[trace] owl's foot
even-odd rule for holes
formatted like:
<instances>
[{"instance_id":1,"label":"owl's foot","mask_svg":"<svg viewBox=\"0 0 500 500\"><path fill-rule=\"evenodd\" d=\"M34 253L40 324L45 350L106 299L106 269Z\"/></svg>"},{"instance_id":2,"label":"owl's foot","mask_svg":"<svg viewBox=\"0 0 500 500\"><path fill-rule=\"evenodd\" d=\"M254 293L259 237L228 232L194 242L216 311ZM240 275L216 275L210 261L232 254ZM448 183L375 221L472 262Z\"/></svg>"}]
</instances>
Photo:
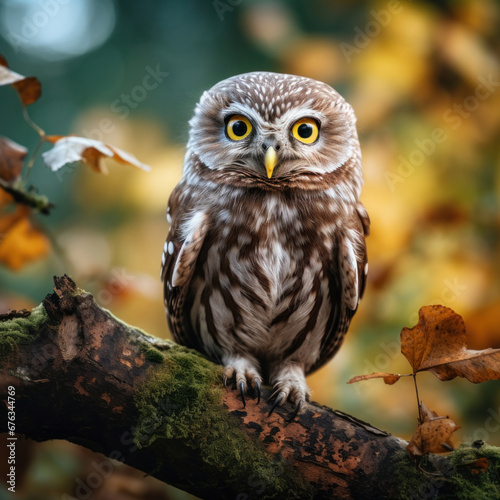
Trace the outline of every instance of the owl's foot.
<instances>
[{"instance_id":1,"label":"owl's foot","mask_svg":"<svg viewBox=\"0 0 500 500\"><path fill-rule=\"evenodd\" d=\"M236 385L241 395L242 402L244 407L246 406L245 395L247 388L247 382L248 380L254 389L257 397L257 404L260 403L261 396L262 378L252 362L250 360L243 358L229 358L224 361L224 385L227 385L227 381L235 377Z\"/></svg>"},{"instance_id":2,"label":"owl's foot","mask_svg":"<svg viewBox=\"0 0 500 500\"><path fill-rule=\"evenodd\" d=\"M292 421L300 411L304 403L309 400L310 392L305 380L304 370L302 366L294 363L279 366L272 376L275 392L271 395L270 400L275 398L274 402L269 412L269 416L273 413L277 406L289 399L295 404L295 408L286 420Z\"/></svg>"}]
</instances>

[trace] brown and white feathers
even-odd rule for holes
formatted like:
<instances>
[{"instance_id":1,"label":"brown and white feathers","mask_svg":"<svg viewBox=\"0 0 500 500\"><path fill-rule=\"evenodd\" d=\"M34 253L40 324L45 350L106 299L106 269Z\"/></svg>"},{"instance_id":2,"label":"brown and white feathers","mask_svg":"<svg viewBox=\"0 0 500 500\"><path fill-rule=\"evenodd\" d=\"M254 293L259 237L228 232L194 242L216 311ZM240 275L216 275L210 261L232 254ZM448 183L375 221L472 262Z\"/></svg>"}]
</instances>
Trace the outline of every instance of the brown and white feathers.
<instances>
[{"instance_id":1,"label":"brown and white feathers","mask_svg":"<svg viewBox=\"0 0 500 500\"><path fill-rule=\"evenodd\" d=\"M362 184L361 157L353 110L338 93L326 84L303 77L271 73L256 72L236 76L221 82L203 94L190 122L190 132L182 179L170 197L167 218L171 226L164 248L162 268L167 316L171 330L177 342L196 349L223 365L227 378L234 377L244 399L248 382L254 387L259 399L262 380L267 380L276 387L276 405L289 398L299 407L310 395L304 376L327 362L338 350L364 291L367 269L365 238L369 232L369 218L359 199Z\"/></svg>"}]
</instances>

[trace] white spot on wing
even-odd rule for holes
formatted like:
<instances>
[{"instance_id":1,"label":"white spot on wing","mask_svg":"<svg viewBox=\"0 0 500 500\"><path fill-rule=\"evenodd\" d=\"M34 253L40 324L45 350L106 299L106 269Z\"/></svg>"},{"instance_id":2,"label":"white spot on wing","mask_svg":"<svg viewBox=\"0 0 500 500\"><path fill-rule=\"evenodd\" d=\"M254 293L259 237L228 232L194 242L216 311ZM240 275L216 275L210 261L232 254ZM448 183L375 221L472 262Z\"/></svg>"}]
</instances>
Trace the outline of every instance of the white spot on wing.
<instances>
[{"instance_id":1,"label":"white spot on wing","mask_svg":"<svg viewBox=\"0 0 500 500\"><path fill-rule=\"evenodd\" d=\"M205 217L205 211L198 211L184 224L183 229L183 239L185 239L192 233L199 228L202 222Z\"/></svg>"},{"instance_id":2,"label":"white spot on wing","mask_svg":"<svg viewBox=\"0 0 500 500\"><path fill-rule=\"evenodd\" d=\"M345 247L345 254L343 257L346 261L347 267L343 269L344 275L344 292L346 296L345 298L347 305L350 309L355 310L358 304L358 276L357 261L354 248L349 238L346 238L344 243Z\"/></svg>"}]
</instances>

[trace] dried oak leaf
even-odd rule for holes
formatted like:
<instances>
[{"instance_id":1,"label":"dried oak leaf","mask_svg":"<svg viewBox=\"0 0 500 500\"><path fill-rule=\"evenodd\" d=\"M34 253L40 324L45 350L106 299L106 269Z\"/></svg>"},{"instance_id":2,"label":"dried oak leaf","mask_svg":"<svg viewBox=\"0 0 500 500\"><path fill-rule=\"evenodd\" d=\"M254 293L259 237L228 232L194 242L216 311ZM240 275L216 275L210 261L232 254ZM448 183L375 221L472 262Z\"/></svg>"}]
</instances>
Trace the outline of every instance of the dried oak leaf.
<instances>
[{"instance_id":1,"label":"dried oak leaf","mask_svg":"<svg viewBox=\"0 0 500 500\"><path fill-rule=\"evenodd\" d=\"M353 377L347 382L348 384L355 383L361 381L377 378L383 378L384 382L388 385L392 385L396 383L401 377L402 375L383 372L375 372L375 373L357 376Z\"/></svg>"},{"instance_id":2,"label":"dried oak leaf","mask_svg":"<svg viewBox=\"0 0 500 500\"><path fill-rule=\"evenodd\" d=\"M50 244L47 238L43 233L33 226L29 217L30 209L19 205L17 211L0 217L0 263L15 271L20 269L29 262L43 257L49 252Z\"/></svg>"},{"instance_id":3,"label":"dried oak leaf","mask_svg":"<svg viewBox=\"0 0 500 500\"><path fill-rule=\"evenodd\" d=\"M420 405L420 419L421 423L416 430L406 449L411 457L420 457L429 453L442 453L454 450L453 445L450 440L451 435L460 428L454 421L447 417L440 417L434 411L427 409L423 402Z\"/></svg>"},{"instance_id":4,"label":"dried oak leaf","mask_svg":"<svg viewBox=\"0 0 500 500\"><path fill-rule=\"evenodd\" d=\"M422 371L429 371L441 380L450 380L458 376L463 377L474 383L500 379L500 349L468 350L465 324L461 316L449 308L439 305L421 307L419 314L419 320L417 325L410 329L405 327L401 333L401 350L411 365L414 373Z\"/></svg>"},{"instance_id":5,"label":"dried oak leaf","mask_svg":"<svg viewBox=\"0 0 500 500\"><path fill-rule=\"evenodd\" d=\"M13 183L18 179L22 169L24 159L27 154L27 149L11 140L5 137L0 137L0 178L9 183Z\"/></svg>"},{"instance_id":6,"label":"dried oak leaf","mask_svg":"<svg viewBox=\"0 0 500 500\"><path fill-rule=\"evenodd\" d=\"M419 405L419 419L420 423L424 423L425 422L430 421L436 418L445 418L443 417L439 417L437 413L434 411L427 408L425 404L424 404L422 400Z\"/></svg>"},{"instance_id":7,"label":"dried oak leaf","mask_svg":"<svg viewBox=\"0 0 500 500\"><path fill-rule=\"evenodd\" d=\"M16 90L23 105L26 106L36 102L41 95L41 85L39 81L36 77L26 77L15 72L9 69L6 59L0 55L0 85L11 85Z\"/></svg>"},{"instance_id":8,"label":"dried oak leaf","mask_svg":"<svg viewBox=\"0 0 500 500\"><path fill-rule=\"evenodd\" d=\"M96 140L74 136L47 136L46 140L54 144L54 148L42 154L45 164L53 171L57 171L65 165L74 162L81 161L88 165L96 172L106 174L109 172L103 162L104 157L111 158L120 163L131 165L146 171L150 171L150 166L140 162L135 156L120 149Z\"/></svg>"}]
</instances>

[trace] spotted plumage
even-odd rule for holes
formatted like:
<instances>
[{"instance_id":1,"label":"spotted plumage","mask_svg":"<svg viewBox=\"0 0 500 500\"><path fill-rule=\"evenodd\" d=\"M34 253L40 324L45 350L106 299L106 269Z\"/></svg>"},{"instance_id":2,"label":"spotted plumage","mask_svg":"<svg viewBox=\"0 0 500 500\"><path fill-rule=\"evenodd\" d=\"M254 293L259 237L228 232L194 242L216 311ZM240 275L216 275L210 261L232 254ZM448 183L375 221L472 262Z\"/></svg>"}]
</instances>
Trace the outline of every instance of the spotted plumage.
<instances>
[{"instance_id":1,"label":"spotted plumage","mask_svg":"<svg viewBox=\"0 0 500 500\"><path fill-rule=\"evenodd\" d=\"M190 123L190 133L182 179L170 197L167 213L170 229L164 249L162 267L167 315L171 331L178 342L196 349L222 364L227 378L234 377L243 397L249 383L260 393L261 383L266 380L275 385L277 405L289 397L299 407L310 395L304 376L327 362L338 350L364 290L367 270L365 239L369 232L369 218L359 199L362 183L360 151L352 109L339 94L326 84L298 76L256 72L236 76L221 82L203 94Z\"/></svg>"}]
</instances>

